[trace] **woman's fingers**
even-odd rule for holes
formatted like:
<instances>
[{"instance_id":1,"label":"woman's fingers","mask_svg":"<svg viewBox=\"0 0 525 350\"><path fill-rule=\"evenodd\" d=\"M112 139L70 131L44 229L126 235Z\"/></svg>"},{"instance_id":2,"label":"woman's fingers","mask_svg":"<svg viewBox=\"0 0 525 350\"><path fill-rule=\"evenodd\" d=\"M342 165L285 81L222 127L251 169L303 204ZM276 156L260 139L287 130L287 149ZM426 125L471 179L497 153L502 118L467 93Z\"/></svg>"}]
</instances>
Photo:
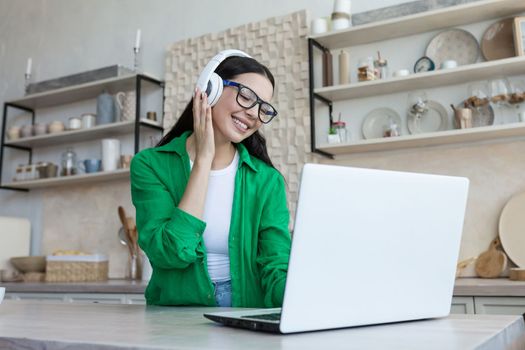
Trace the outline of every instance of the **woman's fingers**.
<instances>
[{"instance_id":1,"label":"woman's fingers","mask_svg":"<svg viewBox=\"0 0 525 350\"><path fill-rule=\"evenodd\" d=\"M202 96L200 114L200 122L202 127L205 127L206 125L206 112L208 105L206 92L202 92Z\"/></svg>"},{"instance_id":2,"label":"woman's fingers","mask_svg":"<svg viewBox=\"0 0 525 350\"><path fill-rule=\"evenodd\" d=\"M213 127L212 120L212 110L211 106L208 105L206 109L205 117L206 123L206 127L208 134L209 135L213 135L213 130L212 125Z\"/></svg>"},{"instance_id":3,"label":"woman's fingers","mask_svg":"<svg viewBox=\"0 0 525 350\"><path fill-rule=\"evenodd\" d=\"M201 105L200 100L201 102L201 94L200 90L196 87L193 102L193 111L194 127L195 131L199 127L200 123Z\"/></svg>"}]
</instances>

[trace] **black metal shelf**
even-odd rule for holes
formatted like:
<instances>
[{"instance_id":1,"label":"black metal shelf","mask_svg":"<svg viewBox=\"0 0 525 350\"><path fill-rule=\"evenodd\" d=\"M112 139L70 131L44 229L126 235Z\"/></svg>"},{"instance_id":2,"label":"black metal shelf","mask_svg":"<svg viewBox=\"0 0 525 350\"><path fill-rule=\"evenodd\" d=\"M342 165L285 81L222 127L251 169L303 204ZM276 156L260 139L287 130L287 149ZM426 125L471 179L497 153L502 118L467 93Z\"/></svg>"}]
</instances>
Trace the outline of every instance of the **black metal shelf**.
<instances>
[{"instance_id":1,"label":"black metal shelf","mask_svg":"<svg viewBox=\"0 0 525 350\"><path fill-rule=\"evenodd\" d=\"M16 109L25 111L31 113L31 124L35 125L35 111L38 106L38 102L45 101L46 93L43 93L34 98L30 96L14 101L4 103L2 128L0 138L1 142L0 147L0 189L26 192L30 189L18 187L4 186L2 179L2 174L4 158L4 148L10 148L28 152L28 164L32 163L33 147L24 144L23 140L16 142L6 142L6 127L9 109ZM113 79L110 83L119 83L120 80L129 85L130 78L133 79L136 96L136 110L135 121L131 123L114 123L120 125L108 126L116 131L128 133L132 131L134 134L134 154L138 153L141 127L151 128L155 130L164 131L160 125L154 125L141 121L140 115L142 83L147 82L162 88L162 110L161 115L164 115L164 82L143 74L136 74L135 76ZM88 91L88 94L92 94L97 85L96 83L90 83L76 86L59 93L53 92L47 94L56 98L61 94L76 93ZM67 139L68 134L57 134L56 138L63 138ZM82 134L90 134L89 130L76 132ZM102 81L100 87L108 83L108 81ZM31 139L37 139L36 137L30 139L25 143L30 143ZM27 107L32 104L35 107Z\"/></svg>"}]
</instances>

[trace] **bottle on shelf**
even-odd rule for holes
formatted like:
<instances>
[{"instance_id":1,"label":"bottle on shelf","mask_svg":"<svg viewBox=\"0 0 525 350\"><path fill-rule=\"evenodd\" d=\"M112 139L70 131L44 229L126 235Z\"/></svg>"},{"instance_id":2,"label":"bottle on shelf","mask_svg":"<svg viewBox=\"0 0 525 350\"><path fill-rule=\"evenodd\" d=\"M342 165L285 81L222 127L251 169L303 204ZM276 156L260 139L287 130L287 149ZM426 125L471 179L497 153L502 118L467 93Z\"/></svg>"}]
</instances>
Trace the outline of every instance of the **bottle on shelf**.
<instances>
[{"instance_id":1,"label":"bottle on shelf","mask_svg":"<svg viewBox=\"0 0 525 350\"><path fill-rule=\"evenodd\" d=\"M333 84L333 72L332 59L333 59L332 55L329 50L325 50L323 53L323 87L330 86L334 85Z\"/></svg>"},{"instance_id":2,"label":"bottle on shelf","mask_svg":"<svg viewBox=\"0 0 525 350\"><path fill-rule=\"evenodd\" d=\"M376 76L376 79L387 79L389 75L388 67L388 63L386 59L382 58L379 51L378 52L378 59L374 61L374 72Z\"/></svg>"},{"instance_id":3,"label":"bottle on shelf","mask_svg":"<svg viewBox=\"0 0 525 350\"><path fill-rule=\"evenodd\" d=\"M76 175L77 173L77 157L72 147L68 147L66 151L62 153L61 162L61 166L62 166L60 175L63 176L67 176Z\"/></svg>"},{"instance_id":4,"label":"bottle on shelf","mask_svg":"<svg viewBox=\"0 0 525 350\"><path fill-rule=\"evenodd\" d=\"M341 50L338 57L339 65L339 84L342 85L350 83L349 68L349 56L347 51L343 50Z\"/></svg>"}]
</instances>

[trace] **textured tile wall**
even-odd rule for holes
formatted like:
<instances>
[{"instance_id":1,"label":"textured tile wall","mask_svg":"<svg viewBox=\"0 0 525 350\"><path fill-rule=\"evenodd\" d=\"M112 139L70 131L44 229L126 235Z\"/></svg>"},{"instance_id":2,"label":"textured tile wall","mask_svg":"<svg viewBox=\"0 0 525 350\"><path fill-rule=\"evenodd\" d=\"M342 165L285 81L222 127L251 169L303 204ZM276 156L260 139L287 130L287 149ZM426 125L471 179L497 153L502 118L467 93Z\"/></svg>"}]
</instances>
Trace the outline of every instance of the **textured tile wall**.
<instances>
[{"instance_id":1,"label":"textured tile wall","mask_svg":"<svg viewBox=\"0 0 525 350\"><path fill-rule=\"evenodd\" d=\"M169 47L166 62L166 96L164 126L166 130L171 128L190 100L198 75L211 58L219 51L232 48L243 50L268 67L275 77L276 85L272 102L280 113L274 121L261 129L267 140L269 154L276 167L282 172L288 183L290 210L295 213L300 171L304 163L310 160L310 129L308 90L309 83L307 42L306 37L308 33L306 11L301 11L288 15L248 24L218 33L209 34L175 43Z\"/></svg>"}]
</instances>

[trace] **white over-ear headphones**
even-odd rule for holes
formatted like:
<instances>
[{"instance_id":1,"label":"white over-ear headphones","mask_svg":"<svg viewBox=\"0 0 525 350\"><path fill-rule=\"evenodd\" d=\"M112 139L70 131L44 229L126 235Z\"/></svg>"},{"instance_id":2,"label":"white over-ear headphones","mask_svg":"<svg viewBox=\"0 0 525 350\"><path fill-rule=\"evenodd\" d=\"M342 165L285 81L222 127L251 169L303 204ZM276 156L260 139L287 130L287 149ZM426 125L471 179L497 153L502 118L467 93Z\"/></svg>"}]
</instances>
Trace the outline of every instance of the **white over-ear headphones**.
<instances>
[{"instance_id":1,"label":"white over-ear headphones","mask_svg":"<svg viewBox=\"0 0 525 350\"><path fill-rule=\"evenodd\" d=\"M208 102L210 106L214 106L221 96L223 89L223 82L221 77L214 72L221 62L227 58L233 56L246 57L251 58L251 56L242 51L234 49L228 49L220 52L211 59L199 76L196 86L201 91L206 91L208 98Z\"/></svg>"}]
</instances>

